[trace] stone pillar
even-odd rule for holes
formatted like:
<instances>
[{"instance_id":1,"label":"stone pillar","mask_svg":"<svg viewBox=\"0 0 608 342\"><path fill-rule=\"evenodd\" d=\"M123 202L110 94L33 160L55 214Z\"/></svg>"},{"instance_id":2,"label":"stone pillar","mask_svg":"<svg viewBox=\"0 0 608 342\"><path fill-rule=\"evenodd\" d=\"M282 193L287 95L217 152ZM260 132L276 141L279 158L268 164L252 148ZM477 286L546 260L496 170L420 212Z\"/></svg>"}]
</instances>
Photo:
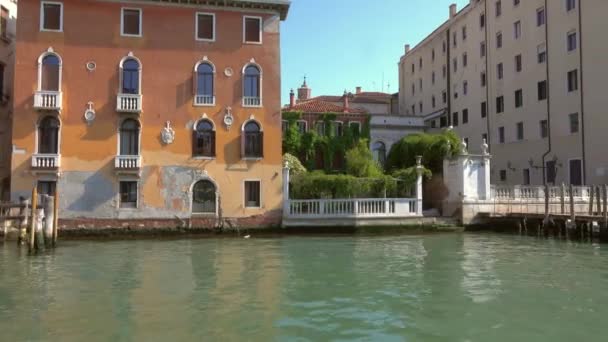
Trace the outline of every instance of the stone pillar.
<instances>
[{"instance_id":1,"label":"stone pillar","mask_svg":"<svg viewBox=\"0 0 608 342\"><path fill-rule=\"evenodd\" d=\"M289 163L286 161L284 164L282 172L283 172L283 216L287 216L289 212L289 190L290 172Z\"/></svg>"},{"instance_id":2,"label":"stone pillar","mask_svg":"<svg viewBox=\"0 0 608 342\"><path fill-rule=\"evenodd\" d=\"M423 215L423 190L422 186L423 172L424 169L421 163L422 156L417 156L416 159L417 166L416 167L417 174L416 187L416 213L419 217Z\"/></svg>"}]
</instances>

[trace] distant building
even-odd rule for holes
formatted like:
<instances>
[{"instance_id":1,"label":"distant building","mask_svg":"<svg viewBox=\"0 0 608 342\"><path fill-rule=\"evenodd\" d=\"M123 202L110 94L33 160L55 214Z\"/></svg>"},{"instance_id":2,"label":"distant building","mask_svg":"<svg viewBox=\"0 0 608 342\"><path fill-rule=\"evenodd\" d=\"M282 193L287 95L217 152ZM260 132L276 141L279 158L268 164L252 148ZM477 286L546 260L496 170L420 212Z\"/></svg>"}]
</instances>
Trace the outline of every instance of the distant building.
<instances>
[{"instance_id":1,"label":"distant building","mask_svg":"<svg viewBox=\"0 0 608 342\"><path fill-rule=\"evenodd\" d=\"M17 9L17 0L0 0L0 200L9 200L10 194L11 156L12 150L11 131L13 112L12 106L13 100L13 78L15 59L15 45L16 31Z\"/></svg>"}]
</instances>

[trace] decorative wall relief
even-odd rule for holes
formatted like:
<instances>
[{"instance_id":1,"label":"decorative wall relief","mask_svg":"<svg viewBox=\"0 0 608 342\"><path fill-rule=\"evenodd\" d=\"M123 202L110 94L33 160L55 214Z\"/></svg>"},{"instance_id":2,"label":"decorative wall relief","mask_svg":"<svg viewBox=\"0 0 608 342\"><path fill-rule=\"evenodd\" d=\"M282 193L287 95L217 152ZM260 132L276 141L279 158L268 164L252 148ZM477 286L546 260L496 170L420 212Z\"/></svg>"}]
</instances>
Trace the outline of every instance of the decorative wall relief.
<instances>
[{"instance_id":1,"label":"decorative wall relief","mask_svg":"<svg viewBox=\"0 0 608 342\"><path fill-rule=\"evenodd\" d=\"M171 127L170 121L166 121L166 125L161 131L161 139L164 144L168 145L173 143L175 139L175 132Z\"/></svg>"}]
</instances>

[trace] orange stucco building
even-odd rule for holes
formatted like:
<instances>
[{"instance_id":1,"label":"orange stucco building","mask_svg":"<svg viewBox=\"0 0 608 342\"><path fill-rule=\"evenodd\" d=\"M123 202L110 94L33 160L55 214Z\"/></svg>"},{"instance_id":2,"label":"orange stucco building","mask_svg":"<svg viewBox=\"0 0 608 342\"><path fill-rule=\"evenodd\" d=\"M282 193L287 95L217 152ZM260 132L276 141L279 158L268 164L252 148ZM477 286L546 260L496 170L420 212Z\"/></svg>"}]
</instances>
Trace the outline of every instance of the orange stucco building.
<instances>
[{"instance_id":1,"label":"orange stucco building","mask_svg":"<svg viewBox=\"0 0 608 342\"><path fill-rule=\"evenodd\" d=\"M60 225L64 227L85 226L161 226L190 224L203 227L226 225L259 226L280 224L282 204L280 70L280 22L288 16L289 0L222 1L202 0L133 0L127 1L71 0L56 1L20 0L17 30L14 105L11 197L27 196L35 185L41 193L57 192L60 200Z\"/></svg>"}]
</instances>

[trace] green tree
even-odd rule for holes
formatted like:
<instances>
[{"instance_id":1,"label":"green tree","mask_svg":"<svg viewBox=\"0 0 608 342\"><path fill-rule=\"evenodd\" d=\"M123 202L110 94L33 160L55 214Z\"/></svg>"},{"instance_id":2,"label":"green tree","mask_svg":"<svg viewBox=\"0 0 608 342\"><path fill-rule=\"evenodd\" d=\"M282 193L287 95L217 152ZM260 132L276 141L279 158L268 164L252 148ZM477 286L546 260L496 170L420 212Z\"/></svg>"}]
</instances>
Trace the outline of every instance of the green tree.
<instances>
[{"instance_id":1,"label":"green tree","mask_svg":"<svg viewBox=\"0 0 608 342\"><path fill-rule=\"evenodd\" d=\"M362 177L371 178L382 177L383 173L378 163L373 158L372 152L370 151L367 140L359 140L357 144L351 149L346 152L346 170L348 174L357 177Z\"/></svg>"}]
</instances>

